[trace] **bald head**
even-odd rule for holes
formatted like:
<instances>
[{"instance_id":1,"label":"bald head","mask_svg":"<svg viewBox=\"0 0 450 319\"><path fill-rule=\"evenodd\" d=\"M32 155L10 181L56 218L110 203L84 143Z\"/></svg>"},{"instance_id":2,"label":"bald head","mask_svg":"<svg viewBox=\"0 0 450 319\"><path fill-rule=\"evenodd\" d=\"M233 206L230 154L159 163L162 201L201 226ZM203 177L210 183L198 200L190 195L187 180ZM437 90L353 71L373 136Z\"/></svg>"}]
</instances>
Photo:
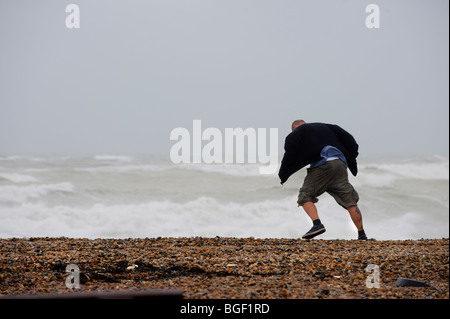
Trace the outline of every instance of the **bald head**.
<instances>
[{"instance_id":1,"label":"bald head","mask_svg":"<svg viewBox=\"0 0 450 319\"><path fill-rule=\"evenodd\" d=\"M292 123L292 131L296 129L299 126L306 123L304 120L300 119L296 120Z\"/></svg>"}]
</instances>

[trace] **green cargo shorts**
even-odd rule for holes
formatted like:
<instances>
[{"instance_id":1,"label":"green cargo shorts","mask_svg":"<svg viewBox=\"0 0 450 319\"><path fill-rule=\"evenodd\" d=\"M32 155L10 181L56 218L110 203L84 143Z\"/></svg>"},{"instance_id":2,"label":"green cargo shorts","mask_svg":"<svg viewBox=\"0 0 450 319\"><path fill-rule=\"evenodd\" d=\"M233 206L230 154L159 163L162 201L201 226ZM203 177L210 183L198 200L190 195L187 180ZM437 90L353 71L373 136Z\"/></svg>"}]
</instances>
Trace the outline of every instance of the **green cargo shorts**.
<instances>
[{"instance_id":1,"label":"green cargo shorts","mask_svg":"<svg viewBox=\"0 0 450 319\"><path fill-rule=\"evenodd\" d=\"M307 202L317 203L319 198L316 198L325 192L329 193L336 201L340 205L346 209L352 206L356 206L360 196L358 194L348 180L347 166L340 160L331 160L320 166L313 168L308 168L306 176L303 185L300 189L297 202L300 207Z\"/></svg>"}]
</instances>

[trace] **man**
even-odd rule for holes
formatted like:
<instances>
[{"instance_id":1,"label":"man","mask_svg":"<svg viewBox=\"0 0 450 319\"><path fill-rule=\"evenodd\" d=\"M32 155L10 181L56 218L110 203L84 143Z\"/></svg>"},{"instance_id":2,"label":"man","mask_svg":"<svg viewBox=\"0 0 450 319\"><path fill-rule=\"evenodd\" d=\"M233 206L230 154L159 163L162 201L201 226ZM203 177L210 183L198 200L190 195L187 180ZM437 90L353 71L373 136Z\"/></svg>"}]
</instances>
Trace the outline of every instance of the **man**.
<instances>
[{"instance_id":1,"label":"man","mask_svg":"<svg viewBox=\"0 0 450 319\"><path fill-rule=\"evenodd\" d=\"M292 123L292 132L285 138L285 152L279 172L281 184L285 183L290 176L310 163L303 185L300 189L297 204L302 207L313 222L313 227L301 238L310 239L325 232L325 227L321 222L315 205L318 201L317 197L326 192L333 196L337 203L349 211L350 216L358 231L358 239L363 240L367 239L363 226L361 213L357 205L359 198L358 194L348 180L347 167L355 177L358 172L356 158L358 154L358 145L352 135L336 125L321 123L307 123L302 120L297 120Z\"/></svg>"}]
</instances>

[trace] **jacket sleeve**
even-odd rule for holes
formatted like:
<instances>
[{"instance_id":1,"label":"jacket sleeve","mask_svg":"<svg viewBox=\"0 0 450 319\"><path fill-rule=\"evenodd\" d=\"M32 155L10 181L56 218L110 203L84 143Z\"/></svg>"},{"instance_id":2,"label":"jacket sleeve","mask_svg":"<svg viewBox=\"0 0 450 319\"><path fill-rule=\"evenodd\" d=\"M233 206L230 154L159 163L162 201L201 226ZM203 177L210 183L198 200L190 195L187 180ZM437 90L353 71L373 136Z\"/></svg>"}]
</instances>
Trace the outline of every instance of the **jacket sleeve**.
<instances>
[{"instance_id":1,"label":"jacket sleeve","mask_svg":"<svg viewBox=\"0 0 450 319\"><path fill-rule=\"evenodd\" d=\"M332 125L331 127L334 132L342 144L346 149L351 157L356 158L359 154L358 152L359 146L353 136L349 133L337 125Z\"/></svg>"},{"instance_id":2,"label":"jacket sleeve","mask_svg":"<svg viewBox=\"0 0 450 319\"><path fill-rule=\"evenodd\" d=\"M359 154L358 149L359 151L359 146L353 136L349 133L337 125L329 125L338 138L340 142L345 148L344 154L347 160L351 172L355 177L358 171L356 158Z\"/></svg>"},{"instance_id":3,"label":"jacket sleeve","mask_svg":"<svg viewBox=\"0 0 450 319\"><path fill-rule=\"evenodd\" d=\"M282 184L284 184L290 176L296 172L299 168L298 167L297 159L299 151L299 141L297 136L293 134L289 134L285 140L284 148L285 152L281 164L280 169L278 174Z\"/></svg>"}]
</instances>

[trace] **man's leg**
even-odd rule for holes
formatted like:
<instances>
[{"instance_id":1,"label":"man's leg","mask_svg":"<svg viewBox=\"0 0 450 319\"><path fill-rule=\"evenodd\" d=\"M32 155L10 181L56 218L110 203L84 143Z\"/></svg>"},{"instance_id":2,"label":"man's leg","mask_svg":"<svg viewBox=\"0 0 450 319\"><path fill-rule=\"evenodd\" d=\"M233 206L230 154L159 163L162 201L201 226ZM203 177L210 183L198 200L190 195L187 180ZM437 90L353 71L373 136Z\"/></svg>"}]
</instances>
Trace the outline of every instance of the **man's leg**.
<instances>
[{"instance_id":1,"label":"man's leg","mask_svg":"<svg viewBox=\"0 0 450 319\"><path fill-rule=\"evenodd\" d=\"M353 222L358 230L358 231L363 230L363 226L362 217L361 211L359 210L358 206L351 206L347 208Z\"/></svg>"},{"instance_id":2,"label":"man's leg","mask_svg":"<svg viewBox=\"0 0 450 319\"><path fill-rule=\"evenodd\" d=\"M314 203L312 202L307 202L303 204L303 208L307 214L311 219L313 221L319 219L317 209Z\"/></svg>"},{"instance_id":3,"label":"man's leg","mask_svg":"<svg viewBox=\"0 0 450 319\"><path fill-rule=\"evenodd\" d=\"M313 227L308 232L301 237L305 239L310 239L325 232L325 227L320 221L315 203L319 200L316 198L325 192L327 183L329 182L330 176L329 172L326 168L330 165L325 164L320 167L307 169L307 173L303 185L300 189L297 204L303 207L304 210L311 219L313 223Z\"/></svg>"},{"instance_id":4,"label":"man's leg","mask_svg":"<svg viewBox=\"0 0 450 319\"><path fill-rule=\"evenodd\" d=\"M336 160L331 162L335 170L335 183L326 191L334 197L338 204L347 209L353 222L356 227L358 231L358 239L367 239L363 227L362 215L360 210L357 205L359 199L359 195L350 183L348 179L348 174L346 165L340 160Z\"/></svg>"},{"instance_id":5,"label":"man's leg","mask_svg":"<svg viewBox=\"0 0 450 319\"><path fill-rule=\"evenodd\" d=\"M360 210L358 206L356 204L355 206L351 206L347 208L352 220L356 227L358 231L358 239L366 240L367 238L363 226L362 215Z\"/></svg>"},{"instance_id":6,"label":"man's leg","mask_svg":"<svg viewBox=\"0 0 450 319\"><path fill-rule=\"evenodd\" d=\"M310 201L306 202L305 202L302 206L305 211L307 214L311 219L313 223L313 227L305 234L301 237L305 239L310 239L325 232L325 228L324 226L319 219L317 209L314 203Z\"/></svg>"}]
</instances>

